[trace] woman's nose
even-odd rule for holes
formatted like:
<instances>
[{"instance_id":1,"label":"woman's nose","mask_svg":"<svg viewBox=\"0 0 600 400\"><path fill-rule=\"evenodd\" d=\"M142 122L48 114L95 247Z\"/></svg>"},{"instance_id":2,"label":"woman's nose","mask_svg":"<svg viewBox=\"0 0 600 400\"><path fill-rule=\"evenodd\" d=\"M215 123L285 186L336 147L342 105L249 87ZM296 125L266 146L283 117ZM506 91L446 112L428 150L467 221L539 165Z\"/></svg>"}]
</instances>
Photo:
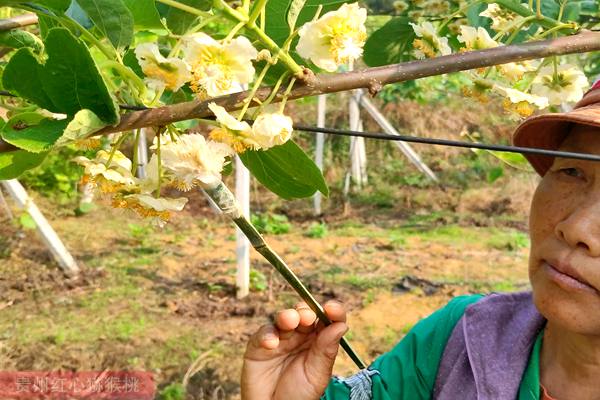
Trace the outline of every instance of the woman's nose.
<instances>
[{"instance_id":1,"label":"woman's nose","mask_svg":"<svg viewBox=\"0 0 600 400\"><path fill-rule=\"evenodd\" d=\"M600 192L596 195L587 197L586 201L575 209L555 226L555 231L556 235L574 249L579 247L585 250L589 256L596 257L600 257Z\"/></svg>"}]
</instances>

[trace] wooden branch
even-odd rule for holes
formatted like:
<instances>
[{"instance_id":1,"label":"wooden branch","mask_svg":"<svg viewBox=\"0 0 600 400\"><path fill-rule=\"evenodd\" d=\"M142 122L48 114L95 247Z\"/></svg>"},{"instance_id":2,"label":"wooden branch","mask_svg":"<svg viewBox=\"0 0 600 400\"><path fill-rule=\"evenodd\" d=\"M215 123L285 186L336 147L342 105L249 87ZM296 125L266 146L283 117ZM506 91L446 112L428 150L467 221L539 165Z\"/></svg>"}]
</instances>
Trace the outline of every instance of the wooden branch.
<instances>
[{"instance_id":1,"label":"wooden branch","mask_svg":"<svg viewBox=\"0 0 600 400\"><path fill-rule=\"evenodd\" d=\"M38 22L38 18L36 14L25 14L6 19L0 19L0 31L6 31L21 27L23 27L36 24Z\"/></svg>"},{"instance_id":2,"label":"wooden branch","mask_svg":"<svg viewBox=\"0 0 600 400\"><path fill-rule=\"evenodd\" d=\"M458 53L434 58L359 70L345 73L310 75L305 81L295 85L288 98L293 99L321 94L338 92L361 88L367 89L375 95L384 85L454 72L492 66L510 62L542 58L550 56L589 52L600 50L600 32L585 31L580 34L542 41L536 41L475 51ZM208 108L209 103L214 102L230 110L240 109L249 91L245 91L202 101L197 100L140 111L133 112L122 115L120 123L115 126L105 128L96 135L112 133L152 126L163 126L174 122L196 118L203 118L213 115ZM255 98L263 102L270 94L272 88L262 87L256 93ZM14 150L13 146L0 141L0 152ZM281 101L285 88L281 88L273 101Z\"/></svg>"}]
</instances>

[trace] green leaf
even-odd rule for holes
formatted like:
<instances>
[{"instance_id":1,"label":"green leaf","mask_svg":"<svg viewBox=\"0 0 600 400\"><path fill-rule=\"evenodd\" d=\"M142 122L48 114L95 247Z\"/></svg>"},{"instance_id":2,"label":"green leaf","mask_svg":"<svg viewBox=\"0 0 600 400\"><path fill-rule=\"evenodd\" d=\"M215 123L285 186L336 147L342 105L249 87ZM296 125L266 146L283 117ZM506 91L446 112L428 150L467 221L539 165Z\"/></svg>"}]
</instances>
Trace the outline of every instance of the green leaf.
<instances>
[{"instance_id":1,"label":"green leaf","mask_svg":"<svg viewBox=\"0 0 600 400\"><path fill-rule=\"evenodd\" d=\"M130 11L133 16L135 27L139 29L157 29L164 28L154 0L123 0L125 5Z\"/></svg>"},{"instance_id":2,"label":"green leaf","mask_svg":"<svg viewBox=\"0 0 600 400\"><path fill-rule=\"evenodd\" d=\"M160 13L165 17L168 28L174 33L180 35L186 33L199 17L179 9L168 6L162 5L159 9ZM203 11L207 11L211 9L212 4L212 0L178 0L180 3L188 5Z\"/></svg>"},{"instance_id":3,"label":"green leaf","mask_svg":"<svg viewBox=\"0 0 600 400\"><path fill-rule=\"evenodd\" d=\"M295 0L268 0L265 8L266 20L265 31L277 44L281 46L289 36L290 32L290 28L287 22L288 14L292 5ZM323 6L321 15L329 11L336 10L345 3L351 3L354 1L334 0L307 0L301 10L297 17L296 26L299 27L305 23L313 19L315 15L319 5Z\"/></svg>"},{"instance_id":4,"label":"green leaf","mask_svg":"<svg viewBox=\"0 0 600 400\"><path fill-rule=\"evenodd\" d=\"M16 178L24 172L37 166L42 163L48 152L40 153L32 153L22 150L13 151L0 153L0 180L7 180Z\"/></svg>"},{"instance_id":5,"label":"green leaf","mask_svg":"<svg viewBox=\"0 0 600 400\"><path fill-rule=\"evenodd\" d=\"M290 31L290 32L294 30L300 13L303 7L307 0L292 0L286 17Z\"/></svg>"},{"instance_id":6,"label":"green leaf","mask_svg":"<svg viewBox=\"0 0 600 400\"><path fill-rule=\"evenodd\" d=\"M25 47L30 47L36 52L40 52L43 47L41 40L36 36L29 32L22 30L15 29L9 31L0 33L0 46L18 49Z\"/></svg>"},{"instance_id":7,"label":"green leaf","mask_svg":"<svg viewBox=\"0 0 600 400\"><path fill-rule=\"evenodd\" d=\"M19 220L20 225L25 229L32 230L37 228L37 225L33 218L27 213L24 213L20 215Z\"/></svg>"},{"instance_id":8,"label":"green leaf","mask_svg":"<svg viewBox=\"0 0 600 400\"><path fill-rule=\"evenodd\" d=\"M118 109L87 47L67 30L63 28L52 28L45 39L45 46L48 57L45 64L40 64L30 49L20 49L11 59L5 69L3 77L3 84L6 89L52 112L66 114L73 117L79 110L89 109L105 122L109 124L116 124L119 119Z\"/></svg>"},{"instance_id":9,"label":"green leaf","mask_svg":"<svg viewBox=\"0 0 600 400\"><path fill-rule=\"evenodd\" d=\"M122 0L78 0L79 4L96 26L110 41L116 48L122 48L130 45L133 37L134 25L134 19L132 13Z\"/></svg>"},{"instance_id":10,"label":"green leaf","mask_svg":"<svg viewBox=\"0 0 600 400\"><path fill-rule=\"evenodd\" d=\"M107 124L100 120L92 111L84 109L78 112L65 128L61 137L56 141L55 146L62 146L77 140L83 139L104 128Z\"/></svg>"},{"instance_id":11,"label":"green leaf","mask_svg":"<svg viewBox=\"0 0 600 400\"><path fill-rule=\"evenodd\" d=\"M92 28L94 25L85 11L84 11L76 0L72 0L72 1L69 7L64 14L72 19L88 30Z\"/></svg>"},{"instance_id":12,"label":"green leaf","mask_svg":"<svg viewBox=\"0 0 600 400\"><path fill-rule=\"evenodd\" d=\"M467 18L468 25L475 27L482 27L489 28L492 22L490 18L485 17L478 15L482 12L487 9L487 4L478 2L468 7L465 14Z\"/></svg>"},{"instance_id":13,"label":"green leaf","mask_svg":"<svg viewBox=\"0 0 600 400\"><path fill-rule=\"evenodd\" d=\"M502 167L498 166L499 167L495 167L488 171L487 175L487 179L488 183L492 183L496 181L498 179L504 174L504 170Z\"/></svg>"},{"instance_id":14,"label":"green leaf","mask_svg":"<svg viewBox=\"0 0 600 400\"><path fill-rule=\"evenodd\" d=\"M274 147L266 151L246 151L240 155L241 160L254 176L267 188L282 198L287 199L310 197L318 190L327 196L329 191L321 172L311 159L305 154L303 150L291 140L282 145Z\"/></svg>"},{"instance_id":15,"label":"green leaf","mask_svg":"<svg viewBox=\"0 0 600 400\"><path fill-rule=\"evenodd\" d=\"M51 99L42 88L42 83L41 70L39 67L37 59L33 54L29 48L24 48L17 51L11 58L5 69L2 77L3 81L3 87L7 90L13 92L45 109L50 111L61 112L54 105Z\"/></svg>"},{"instance_id":16,"label":"green leaf","mask_svg":"<svg viewBox=\"0 0 600 400\"><path fill-rule=\"evenodd\" d=\"M415 34L411 25L409 25L410 19L406 17L402 16L391 19L383 27L372 33L366 42L364 48L363 60L367 65L372 67L398 63L412 59L410 53L413 48L413 42L415 38Z\"/></svg>"},{"instance_id":17,"label":"green leaf","mask_svg":"<svg viewBox=\"0 0 600 400\"><path fill-rule=\"evenodd\" d=\"M0 133L3 140L21 149L34 153L39 153L44 152L50 149L62 134L64 129L68 125L68 120L58 120L48 119L37 113L24 113L15 116L8 120Z\"/></svg>"}]
</instances>

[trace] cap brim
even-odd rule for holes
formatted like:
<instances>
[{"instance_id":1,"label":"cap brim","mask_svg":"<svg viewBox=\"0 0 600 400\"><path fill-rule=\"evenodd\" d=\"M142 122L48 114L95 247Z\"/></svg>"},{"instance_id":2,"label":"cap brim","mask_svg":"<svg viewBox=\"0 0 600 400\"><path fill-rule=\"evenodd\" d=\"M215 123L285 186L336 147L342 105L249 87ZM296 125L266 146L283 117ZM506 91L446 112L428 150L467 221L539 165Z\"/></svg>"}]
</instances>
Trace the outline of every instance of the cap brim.
<instances>
[{"instance_id":1,"label":"cap brim","mask_svg":"<svg viewBox=\"0 0 600 400\"><path fill-rule=\"evenodd\" d=\"M595 103L581 107L565 113L552 113L531 117L526 120L518 126L513 135L513 142L514 146L539 148L552 150L556 150L569 132L572 124L580 124L600 127L600 103ZM537 173L543 176L552 165L554 157L548 156L528 154L524 154Z\"/></svg>"}]
</instances>

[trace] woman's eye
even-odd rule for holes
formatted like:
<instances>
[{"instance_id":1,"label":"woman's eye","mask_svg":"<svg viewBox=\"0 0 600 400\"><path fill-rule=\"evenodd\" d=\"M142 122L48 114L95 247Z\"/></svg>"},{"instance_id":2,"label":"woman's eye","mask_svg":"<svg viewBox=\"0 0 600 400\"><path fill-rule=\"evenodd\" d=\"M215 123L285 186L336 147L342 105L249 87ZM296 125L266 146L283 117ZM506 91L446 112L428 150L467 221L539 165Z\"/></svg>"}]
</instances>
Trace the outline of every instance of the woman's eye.
<instances>
[{"instance_id":1,"label":"woman's eye","mask_svg":"<svg viewBox=\"0 0 600 400\"><path fill-rule=\"evenodd\" d=\"M560 169L560 172L566 175L573 177L582 177L583 175L581 171L579 169L575 168L564 168Z\"/></svg>"}]
</instances>

